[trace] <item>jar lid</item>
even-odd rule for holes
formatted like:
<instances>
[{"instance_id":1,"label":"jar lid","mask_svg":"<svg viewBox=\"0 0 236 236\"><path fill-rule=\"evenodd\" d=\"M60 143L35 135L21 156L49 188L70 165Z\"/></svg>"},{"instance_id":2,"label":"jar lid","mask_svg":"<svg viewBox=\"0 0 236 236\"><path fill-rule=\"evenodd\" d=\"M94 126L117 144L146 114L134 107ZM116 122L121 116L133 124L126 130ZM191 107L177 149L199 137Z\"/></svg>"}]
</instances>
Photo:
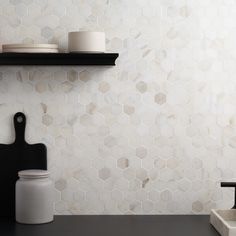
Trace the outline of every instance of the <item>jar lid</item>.
<instances>
[{"instance_id":1,"label":"jar lid","mask_svg":"<svg viewBox=\"0 0 236 236\"><path fill-rule=\"evenodd\" d=\"M49 177L50 173L49 171L45 170L33 169L29 169L31 170L23 170L18 172L18 176L23 178L32 179L41 178L45 178Z\"/></svg>"}]
</instances>

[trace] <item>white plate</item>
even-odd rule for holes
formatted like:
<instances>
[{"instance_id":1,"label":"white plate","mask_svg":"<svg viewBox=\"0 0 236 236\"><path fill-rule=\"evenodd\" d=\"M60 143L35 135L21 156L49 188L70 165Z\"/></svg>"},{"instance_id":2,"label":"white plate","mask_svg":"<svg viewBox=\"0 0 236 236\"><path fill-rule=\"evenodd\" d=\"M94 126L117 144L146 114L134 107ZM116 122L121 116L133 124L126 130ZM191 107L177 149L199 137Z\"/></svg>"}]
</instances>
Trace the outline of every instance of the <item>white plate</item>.
<instances>
[{"instance_id":1,"label":"white plate","mask_svg":"<svg viewBox=\"0 0 236 236\"><path fill-rule=\"evenodd\" d=\"M47 49L45 48L54 49L58 49L58 45L54 44L6 44L2 45L3 50L4 49L7 48L5 49L25 48L43 48Z\"/></svg>"},{"instance_id":2,"label":"white plate","mask_svg":"<svg viewBox=\"0 0 236 236\"><path fill-rule=\"evenodd\" d=\"M2 52L6 52L19 53L58 53L58 50L56 49L43 49L37 48L39 49L27 48L23 48L19 49L3 49Z\"/></svg>"}]
</instances>

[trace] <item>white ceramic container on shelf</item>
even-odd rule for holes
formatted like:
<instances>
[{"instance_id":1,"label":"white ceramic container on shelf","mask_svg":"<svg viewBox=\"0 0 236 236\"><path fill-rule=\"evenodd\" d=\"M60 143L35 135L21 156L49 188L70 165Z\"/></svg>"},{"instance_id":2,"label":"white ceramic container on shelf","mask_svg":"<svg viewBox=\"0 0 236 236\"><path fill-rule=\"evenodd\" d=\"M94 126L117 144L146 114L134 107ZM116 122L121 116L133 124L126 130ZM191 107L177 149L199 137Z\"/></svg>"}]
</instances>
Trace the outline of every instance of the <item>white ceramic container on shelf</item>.
<instances>
[{"instance_id":1,"label":"white ceramic container on shelf","mask_svg":"<svg viewBox=\"0 0 236 236\"><path fill-rule=\"evenodd\" d=\"M92 53L101 53L105 52L105 34L104 32L86 31L79 31L77 32L69 32L68 37L68 48L69 52Z\"/></svg>"},{"instance_id":2,"label":"white ceramic container on shelf","mask_svg":"<svg viewBox=\"0 0 236 236\"><path fill-rule=\"evenodd\" d=\"M29 224L38 224L47 223L53 221L53 184L49 177L49 172L45 170L25 170L18 173L19 177L16 183L16 221L20 223Z\"/></svg>"}]
</instances>

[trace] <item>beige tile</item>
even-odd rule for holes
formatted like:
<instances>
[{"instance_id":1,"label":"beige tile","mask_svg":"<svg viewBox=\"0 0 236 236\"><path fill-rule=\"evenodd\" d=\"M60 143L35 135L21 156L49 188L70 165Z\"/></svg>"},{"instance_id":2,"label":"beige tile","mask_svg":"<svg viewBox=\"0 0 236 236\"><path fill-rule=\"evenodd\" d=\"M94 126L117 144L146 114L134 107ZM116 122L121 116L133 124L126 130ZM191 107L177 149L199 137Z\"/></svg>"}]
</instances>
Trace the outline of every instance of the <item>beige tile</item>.
<instances>
[{"instance_id":1,"label":"beige tile","mask_svg":"<svg viewBox=\"0 0 236 236\"><path fill-rule=\"evenodd\" d=\"M129 160L126 158L119 158L117 161L117 166L122 169L124 169L128 167L129 165Z\"/></svg>"},{"instance_id":2,"label":"beige tile","mask_svg":"<svg viewBox=\"0 0 236 236\"><path fill-rule=\"evenodd\" d=\"M82 30L105 31L107 52L118 52L119 56L114 67L92 66L45 66L1 67L0 78L0 140L2 144L15 139L11 129L11 118L18 111L23 111L27 115L26 138L29 143L43 142L47 145L48 155L48 165L55 187L55 214L209 214L211 208L225 207L231 198L225 189L220 190L219 181L231 181L236 177L234 172L236 149L235 78L236 67L234 55L236 50L234 29L236 5L231 1L189 1L153 0L133 1L103 1L64 1L62 5L55 0L10 0L1 2L0 11L0 43L57 43L62 52L66 52L68 47L67 33L71 31Z\"/></svg>"},{"instance_id":3,"label":"beige tile","mask_svg":"<svg viewBox=\"0 0 236 236\"><path fill-rule=\"evenodd\" d=\"M99 170L99 176L102 180L106 180L107 179L111 176L111 173L110 169L106 168L103 168Z\"/></svg>"}]
</instances>

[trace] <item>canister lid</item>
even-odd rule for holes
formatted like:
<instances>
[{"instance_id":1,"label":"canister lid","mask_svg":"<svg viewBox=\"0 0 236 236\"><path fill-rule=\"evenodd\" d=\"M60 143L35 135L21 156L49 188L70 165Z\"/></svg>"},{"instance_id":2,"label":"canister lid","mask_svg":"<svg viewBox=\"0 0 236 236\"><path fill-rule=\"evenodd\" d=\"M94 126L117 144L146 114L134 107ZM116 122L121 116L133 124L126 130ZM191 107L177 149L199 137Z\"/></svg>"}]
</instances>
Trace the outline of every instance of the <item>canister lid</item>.
<instances>
[{"instance_id":1,"label":"canister lid","mask_svg":"<svg viewBox=\"0 0 236 236\"><path fill-rule=\"evenodd\" d=\"M18 176L23 178L32 179L41 178L45 178L49 177L50 173L49 171L45 170L33 169L29 169L31 170L23 170L18 172Z\"/></svg>"}]
</instances>

